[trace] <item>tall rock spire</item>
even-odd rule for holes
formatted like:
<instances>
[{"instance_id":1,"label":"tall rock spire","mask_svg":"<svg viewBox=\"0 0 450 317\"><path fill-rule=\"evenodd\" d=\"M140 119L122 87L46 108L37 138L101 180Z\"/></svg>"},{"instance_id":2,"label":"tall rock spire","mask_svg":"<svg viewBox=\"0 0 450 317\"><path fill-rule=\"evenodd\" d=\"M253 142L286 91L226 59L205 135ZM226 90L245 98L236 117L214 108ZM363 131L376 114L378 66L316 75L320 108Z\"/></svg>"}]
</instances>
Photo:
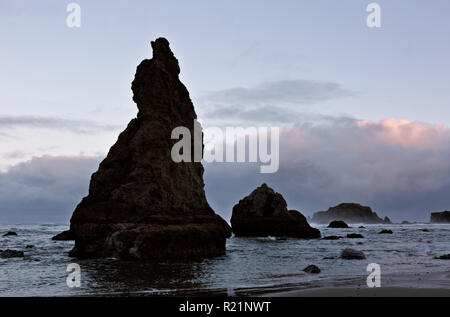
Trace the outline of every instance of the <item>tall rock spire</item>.
<instances>
[{"instance_id":1,"label":"tall rock spire","mask_svg":"<svg viewBox=\"0 0 450 317\"><path fill-rule=\"evenodd\" d=\"M131 121L112 147L96 173L92 175L88 196L84 198L77 207L71 219L71 231L75 237L75 246L70 254L81 257L115 256L141 259L199 257L217 255L225 252L225 240L231 233L228 224L213 211L206 200L203 178L203 165L198 161L175 163L171 157L171 149L176 140L171 140L171 133L174 128L182 126L189 129L193 139L196 114L187 89L178 78L180 71L179 65L165 38L159 38L152 43L153 59L141 61L132 84L133 98L139 110L137 117Z\"/></svg>"}]
</instances>

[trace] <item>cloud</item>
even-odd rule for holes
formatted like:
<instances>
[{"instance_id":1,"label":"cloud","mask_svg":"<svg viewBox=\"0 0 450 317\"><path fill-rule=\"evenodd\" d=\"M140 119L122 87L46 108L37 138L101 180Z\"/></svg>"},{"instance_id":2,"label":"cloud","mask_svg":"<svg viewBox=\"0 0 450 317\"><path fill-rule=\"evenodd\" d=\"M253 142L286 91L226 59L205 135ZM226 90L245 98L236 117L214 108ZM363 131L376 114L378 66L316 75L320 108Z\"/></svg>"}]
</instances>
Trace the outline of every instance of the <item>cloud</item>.
<instances>
[{"instance_id":1,"label":"cloud","mask_svg":"<svg viewBox=\"0 0 450 317\"><path fill-rule=\"evenodd\" d=\"M114 131L120 129L122 126L114 125L110 125L84 120L74 120L52 117L21 116L0 116L0 133L5 130L9 132L12 129L22 128L41 129L63 130L79 134L84 134L97 133L103 131Z\"/></svg>"},{"instance_id":2,"label":"cloud","mask_svg":"<svg viewBox=\"0 0 450 317\"><path fill-rule=\"evenodd\" d=\"M232 206L262 183L266 182L286 198L289 208L299 210L308 215L342 202L358 202L370 206L381 216L388 216L395 221L408 220L428 221L430 211L448 210L450 206L450 167L448 160L450 156L450 129L439 125L388 119L378 122L373 122L344 117L312 116L297 122L294 126L282 129L280 137L280 168L276 174L261 174L259 170L260 164L248 163L205 163L205 189L208 200L213 208L226 219L230 219ZM97 168L102 157L66 156L44 156L10 167L6 173L0 173L0 222L68 222L77 203L87 194L90 176Z\"/></svg>"},{"instance_id":3,"label":"cloud","mask_svg":"<svg viewBox=\"0 0 450 317\"><path fill-rule=\"evenodd\" d=\"M291 122L294 118L298 116L298 111L305 105L309 106L324 101L351 96L356 93L345 89L339 83L305 80L284 80L280 81L268 82L251 88L238 87L207 93L199 97L196 101L204 111L201 115L202 118L207 118L210 123L212 119L215 123L219 117L221 121L228 120L235 123L236 121L284 123Z\"/></svg>"},{"instance_id":4,"label":"cloud","mask_svg":"<svg viewBox=\"0 0 450 317\"><path fill-rule=\"evenodd\" d=\"M7 172L0 173L0 222L13 223L56 222L67 223L75 207L88 190L90 176L98 167L101 157L67 156L44 156L42 157L34 157L30 160L10 167Z\"/></svg>"},{"instance_id":5,"label":"cloud","mask_svg":"<svg viewBox=\"0 0 450 317\"><path fill-rule=\"evenodd\" d=\"M294 127L283 129L280 138L280 168L277 174L258 174L258 164L233 167L225 164L211 163L206 166L205 179L208 197L212 198L211 203L216 209L225 212L229 218L232 206L264 181L286 196L290 208L299 209L307 214L326 209L341 202L357 202L372 206L381 215L387 215L398 221L405 219L427 221L430 211L448 210L450 206L450 165L448 161L450 154L450 129L441 126L390 119L377 122L362 121L350 118L323 117L319 120L298 122Z\"/></svg>"},{"instance_id":6,"label":"cloud","mask_svg":"<svg viewBox=\"0 0 450 317\"><path fill-rule=\"evenodd\" d=\"M226 125L235 126L237 123L242 124L249 124L256 123L259 125L263 124L270 125L278 124L282 125L287 124L292 122L292 118L298 117L298 113L281 107L276 107L262 106L256 109L248 109L237 106L231 106L227 107L222 107L216 108L207 113L208 121L209 124L220 121L220 125ZM219 118L217 119L211 119L213 118Z\"/></svg>"},{"instance_id":7,"label":"cloud","mask_svg":"<svg viewBox=\"0 0 450 317\"><path fill-rule=\"evenodd\" d=\"M3 154L2 157L6 159L22 159L28 155L30 154L23 151L17 150L18 151L14 151L8 152Z\"/></svg>"},{"instance_id":8,"label":"cloud","mask_svg":"<svg viewBox=\"0 0 450 317\"><path fill-rule=\"evenodd\" d=\"M283 80L281 81L267 82L252 88L248 88L238 87L210 93L205 95L204 98L213 103L220 104L270 104L274 103L283 104L312 104L320 101L349 96L353 93L342 88L340 84L329 82L325 82L305 80Z\"/></svg>"}]
</instances>

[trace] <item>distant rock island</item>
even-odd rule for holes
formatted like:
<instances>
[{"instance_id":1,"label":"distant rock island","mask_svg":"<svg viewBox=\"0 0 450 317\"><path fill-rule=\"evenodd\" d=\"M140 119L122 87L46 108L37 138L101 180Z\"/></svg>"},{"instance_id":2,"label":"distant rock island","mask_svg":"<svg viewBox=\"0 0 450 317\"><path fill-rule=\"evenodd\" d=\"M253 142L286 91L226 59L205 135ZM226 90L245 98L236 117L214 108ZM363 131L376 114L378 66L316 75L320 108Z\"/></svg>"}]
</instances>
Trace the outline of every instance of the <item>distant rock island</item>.
<instances>
[{"instance_id":1,"label":"distant rock island","mask_svg":"<svg viewBox=\"0 0 450 317\"><path fill-rule=\"evenodd\" d=\"M334 207L330 207L327 211L320 211L315 213L312 218L312 223L326 224L335 221L339 220L344 221L348 223L357 223L376 224L391 223L390 219L387 217L383 220L369 207L354 203L343 203L339 205Z\"/></svg>"},{"instance_id":2,"label":"distant rock island","mask_svg":"<svg viewBox=\"0 0 450 317\"><path fill-rule=\"evenodd\" d=\"M430 218L430 223L450 223L450 211L445 211L441 212L432 212Z\"/></svg>"},{"instance_id":3,"label":"distant rock island","mask_svg":"<svg viewBox=\"0 0 450 317\"><path fill-rule=\"evenodd\" d=\"M311 227L304 216L299 212L295 210L287 210L287 204L282 195L276 192L265 184L257 188L248 196L239 201L233 208L231 220L232 230L236 236L273 236L277 237L281 236L307 239L320 238L321 235L319 230Z\"/></svg>"},{"instance_id":4,"label":"distant rock island","mask_svg":"<svg viewBox=\"0 0 450 317\"><path fill-rule=\"evenodd\" d=\"M120 258L141 259L162 259L199 258L224 254L226 239L231 236L231 229L227 223L213 211L206 200L203 177L204 170L201 162L187 162L175 163L171 157L171 148L178 140L171 140L171 132L176 127L187 127L194 136L194 121L197 117L187 89L179 79L180 68L177 60L172 52L166 39L160 38L151 43L154 58L143 60L138 67L132 84L133 98L139 110L137 117L129 123L91 178L88 196L82 199L71 217L70 235L75 238L75 246L69 255L77 257L97 257L116 256Z\"/></svg>"}]
</instances>

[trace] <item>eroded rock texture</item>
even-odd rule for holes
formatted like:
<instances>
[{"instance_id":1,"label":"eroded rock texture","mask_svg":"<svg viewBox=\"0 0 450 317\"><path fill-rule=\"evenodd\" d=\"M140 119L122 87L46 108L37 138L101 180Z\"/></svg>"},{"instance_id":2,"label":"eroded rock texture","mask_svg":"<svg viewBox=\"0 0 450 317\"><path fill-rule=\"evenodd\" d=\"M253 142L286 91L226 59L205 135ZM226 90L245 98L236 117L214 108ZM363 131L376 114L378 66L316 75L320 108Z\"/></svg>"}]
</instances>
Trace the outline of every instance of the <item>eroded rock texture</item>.
<instances>
[{"instance_id":1,"label":"eroded rock texture","mask_svg":"<svg viewBox=\"0 0 450 317\"><path fill-rule=\"evenodd\" d=\"M191 142L193 146L195 111L187 90L179 79L180 68L177 60L173 54L166 39L160 38L151 43L153 51L153 59L141 61L132 84L133 98L139 110L137 117L131 121L112 147L96 173L92 175L88 196L83 199L72 214L70 231L75 236L75 246L70 254L79 257L88 257L117 256L123 258L148 259L164 259L197 258L219 255L225 253L225 241L231 234L231 230L227 223L211 209L205 197L203 177L203 165L199 162L187 162L175 163L171 157L171 148L178 140L171 140L171 133L174 128L180 126L189 128L192 138Z\"/></svg>"},{"instance_id":2,"label":"eroded rock texture","mask_svg":"<svg viewBox=\"0 0 450 317\"><path fill-rule=\"evenodd\" d=\"M309 239L314 238L320 238L320 231L314 228L310 227L305 217L299 212L295 210L288 210L286 202L281 194L277 193L265 184L263 184L233 207L231 222L233 231L236 236L282 236Z\"/></svg>"}]
</instances>

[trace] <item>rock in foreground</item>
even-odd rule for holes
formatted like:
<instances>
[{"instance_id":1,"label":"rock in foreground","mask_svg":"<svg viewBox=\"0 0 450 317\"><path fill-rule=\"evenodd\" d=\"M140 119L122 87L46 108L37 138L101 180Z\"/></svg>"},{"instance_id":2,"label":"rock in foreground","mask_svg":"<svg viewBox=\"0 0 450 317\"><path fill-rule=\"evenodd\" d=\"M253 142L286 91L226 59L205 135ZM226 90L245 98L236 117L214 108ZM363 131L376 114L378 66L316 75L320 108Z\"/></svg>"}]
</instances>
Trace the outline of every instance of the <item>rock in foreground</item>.
<instances>
[{"instance_id":1,"label":"rock in foreground","mask_svg":"<svg viewBox=\"0 0 450 317\"><path fill-rule=\"evenodd\" d=\"M24 253L23 251L11 250L7 249L9 250L1 251L0 249L0 257L3 258L9 258L24 257Z\"/></svg>"},{"instance_id":2,"label":"rock in foreground","mask_svg":"<svg viewBox=\"0 0 450 317\"><path fill-rule=\"evenodd\" d=\"M352 238L350 239L359 238L364 238L364 236L360 234L353 233L351 234L347 234L347 238Z\"/></svg>"},{"instance_id":3,"label":"rock in foreground","mask_svg":"<svg viewBox=\"0 0 450 317\"><path fill-rule=\"evenodd\" d=\"M363 252L361 251L356 250L348 248L346 249L344 249L341 254L341 258L346 259L364 259L366 258Z\"/></svg>"},{"instance_id":4,"label":"rock in foreground","mask_svg":"<svg viewBox=\"0 0 450 317\"><path fill-rule=\"evenodd\" d=\"M450 254L446 254L441 256L436 256L435 259L448 260L450 260Z\"/></svg>"},{"instance_id":5,"label":"rock in foreground","mask_svg":"<svg viewBox=\"0 0 450 317\"><path fill-rule=\"evenodd\" d=\"M315 274L319 274L321 272L320 268L314 265L310 265L306 267L303 271L307 273Z\"/></svg>"},{"instance_id":6,"label":"rock in foreground","mask_svg":"<svg viewBox=\"0 0 450 317\"><path fill-rule=\"evenodd\" d=\"M450 211L445 211L443 212L435 212L431 213L430 222L431 223L450 223Z\"/></svg>"},{"instance_id":7,"label":"rock in foreground","mask_svg":"<svg viewBox=\"0 0 450 317\"><path fill-rule=\"evenodd\" d=\"M13 236L17 236L17 233L12 231L10 231L8 232L4 234L3 233L3 237Z\"/></svg>"},{"instance_id":8,"label":"rock in foreground","mask_svg":"<svg viewBox=\"0 0 450 317\"><path fill-rule=\"evenodd\" d=\"M231 222L233 232L237 236L282 236L306 239L320 238L320 231L310 226L304 216L299 212L295 210L288 210L286 202L281 194L277 193L265 184L263 184L233 207Z\"/></svg>"},{"instance_id":9,"label":"rock in foreground","mask_svg":"<svg viewBox=\"0 0 450 317\"><path fill-rule=\"evenodd\" d=\"M109 256L145 260L196 259L224 254L226 238L230 237L231 229L225 221L213 211L206 200L203 178L203 166L195 154L194 131L198 132L199 126L195 122L196 114L187 89L179 79L180 68L177 60L173 54L166 39L160 38L151 43L153 50L153 59L141 61L132 84L133 98L139 110L137 117L130 122L99 167L98 171L92 175L88 196L83 199L73 213L70 230L75 236L75 246L69 255L79 257L104 257ZM171 155L172 146L180 141L171 138L173 129L178 127L188 128L190 134L191 152L187 160L179 163L173 161Z\"/></svg>"},{"instance_id":10,"label":"rock in foreground","mask_svg":"<svg viewBox=\"0 0 450 317\"><path fill-rule=\"evenodd\" d=\"M317 212L313 215L312 222L314 223L325 224L335 220L342 220L348 223L357 223L376 224L380 224L390 222L389 218L382 219L369 207L358 204L352 203L343 203L339 205L334 207L330 207L327 211L321 211Z\"/></svg>"},{"instance_id":11,"label":"rock in foreground","mask_svg":"<svg viewBox=\"0 0 450 317\"><path fill-rule=\"evenodd\" d=\"M323 240L338 240L342 238L341 236L326 236L321 239Z\"/></svg>"}]
</instances>

